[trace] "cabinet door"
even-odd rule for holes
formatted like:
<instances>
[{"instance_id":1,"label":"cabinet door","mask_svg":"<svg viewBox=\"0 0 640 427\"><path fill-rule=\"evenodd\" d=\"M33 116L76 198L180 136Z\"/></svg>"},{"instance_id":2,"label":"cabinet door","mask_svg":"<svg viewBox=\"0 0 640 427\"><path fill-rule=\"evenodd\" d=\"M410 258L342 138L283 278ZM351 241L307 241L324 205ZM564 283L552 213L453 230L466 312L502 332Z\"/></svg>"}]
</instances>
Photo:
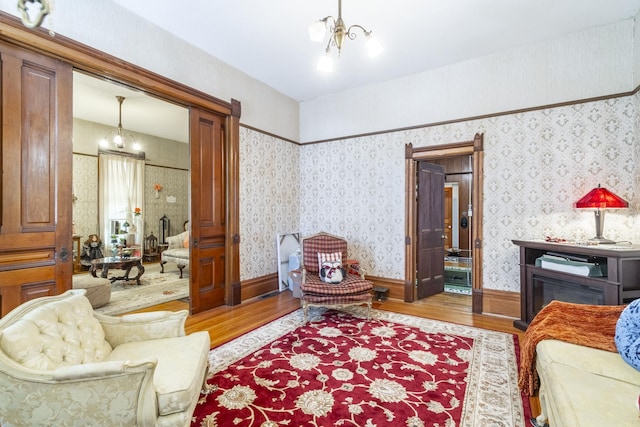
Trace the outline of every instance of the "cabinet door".
<instances>
[{"instance_id":1,"label":"cabinet door","mask_svg":"<svg viewBox=\"0 0 640 427\"><path fill-rule=\"evenodd\" d=\"M40 296L60 293L70 288L73 256L71 228L72 100L72 67L61 62L0 42L0 72L2 129L0 135L0 160L2 167L0 182L0 315L4 315L24 301Z\"/></svg>"}]
</instances>

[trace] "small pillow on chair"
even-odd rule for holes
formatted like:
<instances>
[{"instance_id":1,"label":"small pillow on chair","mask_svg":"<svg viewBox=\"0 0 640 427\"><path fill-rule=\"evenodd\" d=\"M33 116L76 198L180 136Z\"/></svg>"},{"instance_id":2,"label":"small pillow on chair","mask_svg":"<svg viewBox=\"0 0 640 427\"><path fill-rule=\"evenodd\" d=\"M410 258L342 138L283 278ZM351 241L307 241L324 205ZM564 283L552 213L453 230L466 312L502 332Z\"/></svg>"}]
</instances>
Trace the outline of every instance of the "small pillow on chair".
<instances>
[{"instance_id":1,"label":"small pillow on chair","mask_svg":"<svg viewBox=\"0 0 640 427\"><path fill-rule=\"evenodd\" d=\"M319 273L320 279L328 283L338 283L342 281L344 276L342 269L342 254L338 251L333 253L318 253Z\"/></svg>"},{"instance_id":2,"label":"small pillow on chair","mask_svg":"<svg viewBox=\"0 0 640 427\"><path fill-rule=\"evenodd\" d=\"M624 361L636 369L640 371L640 299L636 299L630 303L622 312L616 324L615 339L615 344L620 355Z\"/></svg>"},{"instance_id":3,"label":"small pillow on chair","mask_svg":"<svg viewBox=\"0 0 640 427\"><path fill-rule=\"evenodd\" d=\"M189 248L189 234L187 233L183 241L183 247L185 248Z\"/></svg>"},{"instance_id":4,"label":"small pillow on chair","mask_svg":"<svg viewBox=\"0 0 640 427\"><path fill-rule=\"evenodd\" d=\"M343 270L339 262L334 262L326 261L322 263L320 270L320 279L328 283L340 283L343 279L344 275Z\"/></svg>"}]
</instances>

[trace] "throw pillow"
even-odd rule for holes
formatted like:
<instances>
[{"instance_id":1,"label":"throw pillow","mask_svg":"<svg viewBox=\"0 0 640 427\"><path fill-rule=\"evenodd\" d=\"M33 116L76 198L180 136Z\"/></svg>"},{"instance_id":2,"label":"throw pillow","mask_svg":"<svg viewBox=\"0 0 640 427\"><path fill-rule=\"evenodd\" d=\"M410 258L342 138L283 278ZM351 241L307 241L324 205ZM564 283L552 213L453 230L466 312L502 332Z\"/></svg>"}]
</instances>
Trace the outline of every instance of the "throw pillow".
<instances>
[{"instance_id":1,"label":"throw pillow","mask_svg":"<svg viewBox=\"0 0 640 427\"><path fill-rule=\"evenodd\" d=\"M184 237L183 243L183 247L185 248L189 248L189 235L187 232Z\"/></svg>"},{"instance_id":2,"label":"throw pillow","mask_svg":"<svg viewBox=\"0 0 640 427\"><path fill-rule=\"evenodd\" d=\"M342 265L342 254L338 251L333 253L318 253L319 273L320 279L328 283L340 283L344 277L341 269Z\"/></svg>"},{"instance_id":3,"label":"throw pillow","mask_svg":"<svg viewBox=\"0 0 640 427\"><path fill-rule=\"evenodd\" d=\"M326 261L321 264L320 270L320 279L328 283L340 283L343 279L343 271L341 267L341 262L336 262Z\"/></svg>"},{"instance_id":4,"label":"throw pillow","mask_svg":"<svg viewBox=\"0 0 640 427\"><path fill-rule=\"evenodd\" d=\"M615 341L616 346L620 355L624 361L636 369L640 371L640 299L636 299L629 304L622 312L616 324Z\"/></svg>"}]
</instances>

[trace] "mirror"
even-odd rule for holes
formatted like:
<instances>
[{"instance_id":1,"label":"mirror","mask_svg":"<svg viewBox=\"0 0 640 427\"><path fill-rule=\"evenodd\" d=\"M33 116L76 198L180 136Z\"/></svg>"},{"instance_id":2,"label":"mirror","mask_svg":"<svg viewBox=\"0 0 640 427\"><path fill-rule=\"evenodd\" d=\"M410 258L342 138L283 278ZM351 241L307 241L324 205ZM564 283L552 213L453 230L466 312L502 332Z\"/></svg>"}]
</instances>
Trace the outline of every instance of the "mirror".
<instances>
[{"instance_id":1,"label":"mirror","mask_svg":"<svg viewBox=\"0 0 640 427\"><path fill-rule=\"evenodd\" d=\"M144 238L152 232L155 236L159 236L160 218L166 215L177 228L169 231L170 235L180 234L179 226L189 219L189 109L148 95L135 89L77 71L73 75L73 234L82 240L95 233L108 245L113 235L126 235L127 245L135 245L142 249ZM123 171L112 172L113 179L124 179L111 194L101 194L101 187L99 159L105 153L142 159L143 172L136 174L142 182L131 183L131 179L122 178ZM140 152L127 145L120 150L116 146L100 147L100 141L117 127L120 122L125 132L130 133L140 146ZM101 212L101 200L115 197L114 193L124 197L125 201L119 200L120 208L110 213ZM120 111L117 95L125 98ZM138 187L137 194L133 197L133 187Z\"/></svg>"}]
</instances>

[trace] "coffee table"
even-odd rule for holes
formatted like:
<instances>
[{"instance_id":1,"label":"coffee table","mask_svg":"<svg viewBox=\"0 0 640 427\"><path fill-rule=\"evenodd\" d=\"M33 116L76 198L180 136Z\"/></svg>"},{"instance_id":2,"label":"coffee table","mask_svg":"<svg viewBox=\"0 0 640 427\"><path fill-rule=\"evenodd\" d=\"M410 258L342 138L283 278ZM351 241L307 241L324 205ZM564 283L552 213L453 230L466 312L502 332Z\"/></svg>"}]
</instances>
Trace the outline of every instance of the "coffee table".
<instances>
[{"instance_id":1,"label":"coffee table","mask_svg":"<svg viewBox=\"0 0 640 427\"><path fill-rule=\"evenodd\" d=\"M102 270L101 275L102 278L107 278L109 269L120 269L126 272L122 276L115 276L108 278L112 282L119 280L127 281L132 280L136 280L137 285L140 285L140 278L145 270L140 257L131 257L127 258L117 257L108 257L104 258L92 259L90 271L93 277L97 277L97 271L99 268ZM137 275L133 278L129 278L129 274L133 266L137 267Z\"/></svg>"}]
</instances>

